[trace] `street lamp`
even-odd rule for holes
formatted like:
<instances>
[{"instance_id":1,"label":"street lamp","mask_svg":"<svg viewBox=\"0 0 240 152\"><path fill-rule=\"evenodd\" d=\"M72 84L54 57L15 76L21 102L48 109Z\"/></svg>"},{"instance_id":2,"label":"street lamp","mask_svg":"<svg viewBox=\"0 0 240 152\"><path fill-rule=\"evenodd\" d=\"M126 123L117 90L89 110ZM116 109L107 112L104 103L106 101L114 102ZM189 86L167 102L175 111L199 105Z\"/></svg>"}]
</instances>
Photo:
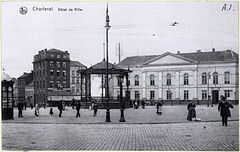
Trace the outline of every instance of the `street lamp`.
<instances>
[{"instance_id":1,"label":"street lamp","mask_svg":"<svg viewBox=\"0 0 240 152\"><path fill-rule=\"evenodd\" d=\"M123 97L122 88L123 78L125 78L121 75L119 76L120 86L120 97L119 98L121 106L121 110L120 108L121 113L120 120L118 121L122 122L125 122L124 113L125 104L122 97Z\"/></svg>"},{"instance_id":2,"label":"street lamp","mask_svg":"<svg viewBox=\"0 0 240 152\"><path fill-rule=\"evenodd\" d=\"M209 80L211 76L211 74L212 73L208 72L207 77L207 86L208 94L207 92L208 96L208 100L207 105L209 107L210 98L209 91Z\"/></svg>"},{"instance_id":3,"label":"street lamp","mask_svg":"<svg viewBox=\"0 0 240 152\"><path fill-rule=\"evenodd\" d=\"M110 114L109 101L109 85L108 80L109 82L108 77L108 67L109 69L108 64L108 30L109 30L111 26L109 24L110 21L108 13L108 6L107 4L106 17L106 24L105 29L106 27L106 60L107 64L106 73L106 99L107 103L106 114L106 122L111 122L110 118Z\"/></svg>"}]
</instances>

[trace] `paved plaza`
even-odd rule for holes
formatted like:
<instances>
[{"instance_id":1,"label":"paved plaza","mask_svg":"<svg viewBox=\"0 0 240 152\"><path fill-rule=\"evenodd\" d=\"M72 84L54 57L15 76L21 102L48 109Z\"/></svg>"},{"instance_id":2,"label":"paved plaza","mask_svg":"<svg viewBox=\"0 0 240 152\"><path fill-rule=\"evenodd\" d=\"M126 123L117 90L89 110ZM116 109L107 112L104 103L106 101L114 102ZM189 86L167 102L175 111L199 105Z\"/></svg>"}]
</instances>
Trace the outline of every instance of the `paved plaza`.
<instances>
[{"instance_id":1,"label":"paved plaza","mask_svg":"<svg viewBox=\"0 0 240 152\"><path fill-rule=\"evenodd\" d=\"M81 109L81 118L75 118L76 111L69 106L63 113L63 117L59 118L57 109L55 107L53 116L49 116L49 108L44 109L40 108L40 117L34 117L34 110L29 108L23 111L23 118L16 118L17 112L15 110L15 119L2 122L2 149L5 150L160 150L182 150L201 151L199 150L235 151L239 151L239 134L238 105L235 105L232 111L232 116L227 127L221 125L221 119L217 110L217 104L212 107L207 107L206 105L196 106L197 118L201 118L202 122L188 122L186 119L187 113L186 106L176 106L163 106L163 116L156 116L156 108L152 106L148 106L144 109L134 109L130 108L125 110L125 115L126 123L119 123L120 115L120 109L111 109L111 123L105 123L106 109L99 109L97 117L92 117L93 111L88 109Z\"/></svg>"}]
</instances>

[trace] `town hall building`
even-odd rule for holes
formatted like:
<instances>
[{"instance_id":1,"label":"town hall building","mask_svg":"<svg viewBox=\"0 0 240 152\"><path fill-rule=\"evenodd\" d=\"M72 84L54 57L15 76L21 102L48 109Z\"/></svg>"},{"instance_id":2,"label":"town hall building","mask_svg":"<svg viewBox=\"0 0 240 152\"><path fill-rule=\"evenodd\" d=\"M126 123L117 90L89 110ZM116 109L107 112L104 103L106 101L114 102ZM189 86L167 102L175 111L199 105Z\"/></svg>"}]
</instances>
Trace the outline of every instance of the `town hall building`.
<instances>
[{"instance_id":1,"label":"town hall building","mask_svg":"<svg viewBox=\"0 0 240 152\"><path fill-rule=\"evenodd\" d=\"M203 52L199 50L192 53L183 53L177 52L176 54L168 52L159 55L137 56L128 57L119 63L118 66L126 69L128 68L133 72L129 74L130 92L130 98L133 100L143 100L181 102L194 100L200 103L205 103L209 100L214 103L218 103L221 95L225 96L229 100L238 101L238 70L239 66L238 61L238 54L231 50L219 51L213 50L209 52ZM114 77L111 95L112 94L115 98L119 93L118 79ZM126 89L126 80L124 80L124 89Z\"/></svg>"}]
</instances>

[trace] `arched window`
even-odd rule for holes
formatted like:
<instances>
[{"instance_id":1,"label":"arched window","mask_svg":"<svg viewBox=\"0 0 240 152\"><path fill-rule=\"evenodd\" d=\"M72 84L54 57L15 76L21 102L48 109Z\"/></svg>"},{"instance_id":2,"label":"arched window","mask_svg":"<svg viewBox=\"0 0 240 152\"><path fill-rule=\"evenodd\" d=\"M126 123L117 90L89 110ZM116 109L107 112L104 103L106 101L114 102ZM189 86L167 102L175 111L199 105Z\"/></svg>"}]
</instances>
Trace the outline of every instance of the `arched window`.
<instances>
[{"instance_id":1,"label":"arched window","mask_svg":"<svg viewBox=\"0 0 240 152\"><path fill-rule=\"evenodd\" d=\"M187 73L185 73L184 76L184 85L188 85L189 83L189 78Z\"/></svg>"},{"instance_id":2,"label":"arched window","mask_svg":"<svg viewBox=\"0 0 240 152\"><path fill-rule=\"evenodd\" d=\"M230 84L230 73L229 72L225 72L224 75L224 84Z\"/></svg>"},{"instance_id":3,"label":"arched window","mask_svg":"<svg viewBox=\"0 0 240 152\"><path fill-rule=\"evenodd\" d=\"M204 71L204 73L202 73L202 84L207 84L207 75Z\"/></svg>"},{"instance_id":4,"label":"arched window","mask_svg":"<svg viewBox=\"0 0 240 152\"><path fill-rule=\"evenodd\" d=\"M167 85L171 85L171 74L168 73L167 76Z\"/></svg>"},{"instance_id":5,"label":"arched window","mask_svg":"<svg viewBox=\"0 0 240 152\"><path fill-rule=\"evenodd\" d=\"M139 86L139 76L137 75L136 74L134 80L135 78L135 86Z\"/></svg>"},{"instance_id":6,"label":"arched window","mask_svg":"<svg viewBox=\"0 0 240 152\"><path fill-rule=\"evenodd\" d=\"M150 76L150 85L155 85L154 75L152 73Z\"/></svg>"},{"instance_id":7,"label":"arched window","mask_svg":"<svg viewBox=\"0 0 240 152\"><path fill-rule=\"evenodd\" d=\"M213 84L218 84L218 74L219 73L215 72L213 74Z\"/></svg>"}]
</instances>

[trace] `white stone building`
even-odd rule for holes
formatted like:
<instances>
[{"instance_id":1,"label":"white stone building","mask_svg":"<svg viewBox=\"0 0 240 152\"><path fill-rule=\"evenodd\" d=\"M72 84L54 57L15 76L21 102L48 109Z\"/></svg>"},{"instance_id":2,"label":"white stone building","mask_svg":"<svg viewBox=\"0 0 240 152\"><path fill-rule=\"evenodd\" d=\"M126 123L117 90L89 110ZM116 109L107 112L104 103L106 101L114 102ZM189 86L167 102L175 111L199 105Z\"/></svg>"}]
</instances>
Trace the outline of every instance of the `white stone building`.
<instances>
[{"instance_id":1,"label":"white stone building","mask_svg":"<svg viewBox=\"0 0 240 152\"><path fill-rule=\"evenodd\" d=\"M179 52L175 54L168 52L161 55L143 56L136 56L128 57L118 64L119 67L128 68L133 71L129 76L130 84L130 98L133 99L162 100L183 101L196 100L200 102L203 101L207 101L209 94L209 99L212 99L213 103L217 103L221 95L226 96L228 100L238 100L238 70L239 66L238 61L238 54L230 50L222 51L216 51L214 49L210 52L202 52L199 50L193 53L181 53ZM117 78L113 80L112 93L116 98L119 88L117 84ZM126 90L126 79L123 84Z\"/></svg>"}]
</instances>

